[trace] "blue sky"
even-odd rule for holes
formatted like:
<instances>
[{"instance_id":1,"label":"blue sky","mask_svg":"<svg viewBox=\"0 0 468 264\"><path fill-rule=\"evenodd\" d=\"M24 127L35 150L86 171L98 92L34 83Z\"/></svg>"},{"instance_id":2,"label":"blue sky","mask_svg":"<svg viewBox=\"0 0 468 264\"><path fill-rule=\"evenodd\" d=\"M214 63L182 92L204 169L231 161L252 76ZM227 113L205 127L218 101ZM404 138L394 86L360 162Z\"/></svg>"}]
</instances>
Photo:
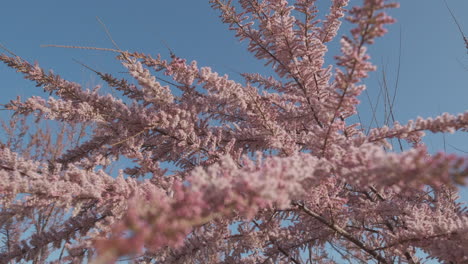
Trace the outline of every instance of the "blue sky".
<instances>
[{"instance_id":1,"label":"blue sky","mask_svg":"<svg viewBox=\"0 0 468 264\"><path fill-rule=\"evenodd\" d=\"M115 54L99 51L53 48L40 48L44 44L54 44L113 48L96 17L98 17L107 25L114 39L122 49L169 56L165 42L178 56L197 61L200 66L210 66L222 74L226 73L236 79L236 72L258 72L266 74L270 72L263 67L263 63L255 59L247 52L245 43L239 43L225 25L220 22L217 12L212 10L207 0L188 0L92 1L88 0L72 1L45 0L41 1L5 1L1 2L2 15L0 19L0 42L17 54L30 61L38 61L44 68L50 68L67 79L89 86L102 83L98 77L72 60L78 60L100 71L114 73L125 70L114 59ZM396 119L402 122L421 116L434 116L442 112L459 113L468 109L468 55L461 36L442 0L404 1L399 9L391 10L390 14L398 20L397 24L389 26L390 33L376 42L370 49L373 62L380 68L366 81L370 98L377 98L384 68L390 89L394 89L397 76L398 61L400 57L400 69L398 81L398 91L394 110ZM1 64L0 68L1 94L0 104L18 96L46 95L15 72ZM445 136L446 151L466 155L451 146L468 152L468 137L466 133ZM468 31L468 0L447 0L462 27ZM445 148L442 134L426 137L426 142L432 152ZM372 113L365 95L359 111L365 123L369 124ZM327 63L333 63L332 56L337 49L336 43L332 43ZM463 200L468 201L468 189L462 189ZM326 7L329 1L319 0L319 7ZM381 107L377 114L381 122L384 113ZM340 33L346 33L346 25ZM9 114L2 111L1 116Z\"/></svg>"}]
</instances>

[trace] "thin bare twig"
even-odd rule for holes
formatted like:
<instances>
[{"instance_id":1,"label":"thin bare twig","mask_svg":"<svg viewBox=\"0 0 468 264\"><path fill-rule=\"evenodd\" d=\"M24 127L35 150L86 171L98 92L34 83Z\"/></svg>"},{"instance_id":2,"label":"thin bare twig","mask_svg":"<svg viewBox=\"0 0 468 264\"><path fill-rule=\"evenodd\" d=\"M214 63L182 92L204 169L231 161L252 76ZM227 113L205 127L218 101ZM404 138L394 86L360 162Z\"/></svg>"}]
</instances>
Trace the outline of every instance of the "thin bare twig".
<instances>
[{"instance_id":1,"label":"thin bare twig","mask_svg":"<svg viewBox=\"0 0 468 264\"><path fill-rule=\"evenodd\" d=\"M448 145L454 149L463 153L467 153L468 155L468 151L464 150L463 150L452 145L447 143L447 145Z\"/></svg>"},{"instance_id":2,"label":"thin bare twig","mask_svg":"<svg viewBox=\"0 0 468 264\"><path fill-rule=\"evenodd\" d=\"M297 206L308 215L314 218L334 231L370 255L374 258L381 263L388 263L387 260L374 250L369 248L363 243L358 239L353 236L345 230L337 225L328 221L320 215L314 212L307 207L301 202L294 202L293 205Z\"/></svg>"},{"instance_id":3,"label":"thin bare twig","mask_svg":"<svg viewBox=\"0 0 468 264\"><path fill-rule=\"evenodd\" d=\"M117 50L121 50L120 48L114 40L111 35L110 32L107 27L99 17L96 17L97 21L100 23L104 30L108 38L109 38L113 45Z\"/></svg>"},{"instance_id":4,"label":"thin bare twig","mask_svg":"<svg viewBox=\"0 0 468 264\"><path fill-rule=\"evenodd\" d=\"M2 44L0 42L0 49L2 49L8 53L13 56L18 57L17 55L7 48Z\"/></svg>"},{"instance_id":5,"label":"thin bare twig","mask_svg":"<svg viewBox=\"0 0 468 264\"><path fill-rule=\"evenodd\" d=\"M446 7L452 17L454 21L457 26L460 33L466 46L467 51L468 49L468 39L465 35L461 27L461 26L456 18L454 14L450 8L446 0L444 0Z\"/></svg>"},{"instance_id":6,"label":"thin bare twig","mask_svg":"<svg viewBox=\"0 0 468 264\"><path fill-rule=\"evenodd\" d=\"M277 247L279 251L295 264L300 264L300 261L299 261L292 256L284 249L280 246L279 246L275 240L271 239L272 243ZM252 220L255 226L261 230L261 228L259 224L254 220Z\"/></svg>"},{"instance_id":7,"label":"thin bare twig","mask_svg":"<svg viewBox=\"0 0 468 264\"><path fill-rule=\"evenodd\" d=\"M39 47L53 47L62 48L79 49L95 50L108 51L120 53L123 53L123 51L121 50L106 48L91 47L85 46L80 46L64 45L60 45L48 44L46 45L42 45Z\"/></svg>"}]
</instances>

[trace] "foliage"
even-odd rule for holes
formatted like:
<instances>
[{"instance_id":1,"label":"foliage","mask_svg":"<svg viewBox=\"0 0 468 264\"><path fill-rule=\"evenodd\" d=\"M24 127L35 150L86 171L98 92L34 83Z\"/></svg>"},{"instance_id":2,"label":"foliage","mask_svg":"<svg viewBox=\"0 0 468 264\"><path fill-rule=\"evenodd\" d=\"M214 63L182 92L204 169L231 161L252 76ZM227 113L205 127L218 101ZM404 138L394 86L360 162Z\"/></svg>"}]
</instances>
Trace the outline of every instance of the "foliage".
<instances>
[{"instance_id":1,"label":"foliage","mask_svg":"<svg viewBox=\"0 0 468 264\"><path fill-rule=\"evenodd\" d=\"M78 263L88 261L107 264L126 257L140 263L334 263L347 260L351 263L420 263L416 249L444 263L468 263L468 216L466 208L457 203L456 185L463 184L468 174L468 158L445 153L429 154L422 140L425 131L436 133L468 130L468 112L454 116L449 114L371 129L367 134L360 124L349 121L357 112L358 97L366 88L361 82L375 69L365 48L387 32L383 25L395 23L383 10L399 6L382 0L364 0L362 5L346 9L349 0L332 0L328 15L320 21L314 0L297 0L290 3L284 0L239 0L238 4L220 0L210 0L211 4L240 39L248 41L248 50L274 70L276 76L263 76L253 73L241 74L246 82L240 83L172 54L169 60L140 53L117 50L119 60L136 82L96 72L108 86L121 93L120 97L99 92L99 87L89 90L12 54L0 54L0 60L52 95L47 99L36 97L12 100L4 106L15 113L16 119L5 125L10 137L0 147L0 226L5 244L0 252L0 263L28 261L43 263L48 261ZM349 35L340 38L341 53L336 56L336 67L323 65L328 43L335 38L346 13L346 20L355 25ZM62 130L56 135L39 128L23 143L17 141L29 131L25 117L33 114L38 121L55 120L62 124ZM105 169L123 157L134 161L114 177ZM406 140L409 149L399 152L391 151L390 139ZM162 163L171 163L176 169L170 172L162 168Z\"/></svg>"}]
</instances>

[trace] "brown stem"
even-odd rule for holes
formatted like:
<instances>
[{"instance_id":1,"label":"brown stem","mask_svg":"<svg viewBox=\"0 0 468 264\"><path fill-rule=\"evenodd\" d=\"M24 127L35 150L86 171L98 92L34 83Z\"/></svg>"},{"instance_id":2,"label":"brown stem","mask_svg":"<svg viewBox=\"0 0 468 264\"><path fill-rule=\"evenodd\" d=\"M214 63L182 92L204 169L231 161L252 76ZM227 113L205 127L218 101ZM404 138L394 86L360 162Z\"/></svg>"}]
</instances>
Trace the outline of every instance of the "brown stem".
<instances>
[{"instance_id":1,"label":"brown stem","mask_svg":"<svg viewBox=\"0 0 468 264\"><path fill-rule=\"evenodd\" d=\"M420 262L415 261L413 257L407 249L406 251L405 249L404 254L409 263L413 264L417 264ZM376 195L378 199L382 201L386 201L386 199L374 188L376 187L371 186L370 188ZM386 222L385 220L385 224L389 230L393 233L395 233L395 232L394 228L391 223L387 220ZM376 250L375 248L374 250Z\"/></svg>"},{"instance_id":2,"label":"brown stem","mask_svg":"<svg viewBox=\"0 0 468 264\"><path fill-rule=\"evenodd\" d=\"M379 254L374 250L369 248L363 243L345 230L335 224L331 223L321 216L308 208L301 202L293 202L293 205L297 206L308 215L314 218L328 227L333 230L340 235L370 255L374 258L381 263L388 264L387 260L386 260Z\"/></svg>"},{"instance_id":3,"label":"brown stem","mask_svg":"<svg viewBox=\"0 0 468 264\"><path fill-rule=\"evenodd\" d=\"M295 264L301 264L300 261L297 260L288 253L287 251L277 244L275 240L271 239L271 242L277 247L279 251ZM252 220L252 221L257 228L261 229L260 225L254 220Z\"/></svg>"}]
</instances>

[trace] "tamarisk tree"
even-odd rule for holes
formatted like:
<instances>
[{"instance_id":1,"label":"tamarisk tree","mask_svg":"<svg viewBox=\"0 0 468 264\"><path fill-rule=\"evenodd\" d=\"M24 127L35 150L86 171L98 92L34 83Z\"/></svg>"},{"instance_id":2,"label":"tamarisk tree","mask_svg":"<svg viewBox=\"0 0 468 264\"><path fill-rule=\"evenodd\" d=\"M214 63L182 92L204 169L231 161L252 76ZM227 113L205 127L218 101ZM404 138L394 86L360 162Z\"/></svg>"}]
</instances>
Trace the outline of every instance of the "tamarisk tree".
<instances>
[{"instance_id":1,"label":"tamarisk tree","mask_svg":"<svg viewBox=\"0 0 468 264\"><path fill-rule=\"evenodd\" d=\"M467 157L444 153L430 154L422 140L425 132L439 133L468 130L468 112L457 115L450 114L374 128L366 133L362 125L350 120L357 113L358 97L366 88L361 82L375 69L365 48L386 33L385 25L395 21L383 11L399 5L381 0L364 0L360 6L348 7L349 0L332 0L328 14L319 20L315 0L240 0L236 3L220 0L210 0L212 6L238 38L248 42L248 50L274 72L274 77L245 72L241 83L220 75L208 67L199 67L195 61L188 62L173 53L167 58L116 49L117 58L133 79L127 80L106 73L96 72L108 86L116 91L113 95L85 88L8 52L0 55L0 60L51 95L48 99L36 96L23 100L12 100L4 106L13 112L17 121L32 115L38 120L55 120L65 128L55 136L40 130L24 143L30 147L19 148L14 140L27 132L27 123L0 146L0 226L4 243L0 252L0 262L107 263L125 259L138 263L341 263L423 263L422 255L444 263L468 263L468 216L466 208L457 202L457 185L463 185L468 174ZM341 51L335 58L335 66L325 65L326 46L336 38L343 18L354 25L349 34L340 38ZM106 169L123 158L132 160L114 176ZM390 142L393 138L405 142L406 150L392 151ZM10 128L22 123L12 121ZM166 164L171 164L171 170L164 169Z\"/></svg>"}]
</instances>

